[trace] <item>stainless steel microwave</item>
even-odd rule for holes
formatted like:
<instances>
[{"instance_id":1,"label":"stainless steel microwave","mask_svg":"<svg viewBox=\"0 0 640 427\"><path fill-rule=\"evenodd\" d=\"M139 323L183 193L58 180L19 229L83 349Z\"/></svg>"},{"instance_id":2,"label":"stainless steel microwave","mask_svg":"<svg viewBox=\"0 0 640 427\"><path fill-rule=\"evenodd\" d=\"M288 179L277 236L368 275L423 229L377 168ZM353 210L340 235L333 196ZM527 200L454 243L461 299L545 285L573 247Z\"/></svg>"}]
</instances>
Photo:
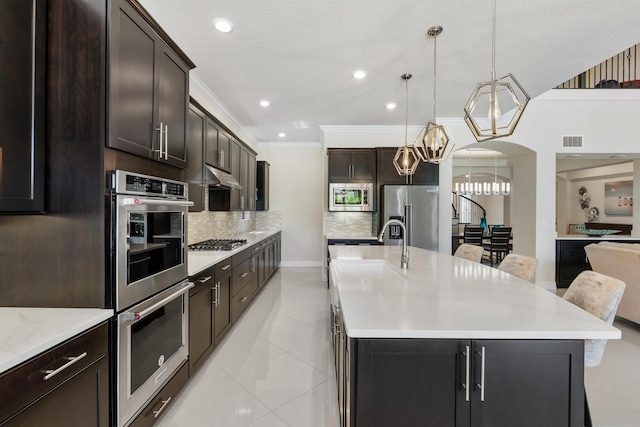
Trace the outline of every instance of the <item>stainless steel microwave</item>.
<instances>
[{"instance_id":1,"label":"stainless steel microwave","mask_svg":"<svg viewBox=\"0 0 640 427\"><path fill-rule=\"evenodd\" d=\"M374 211L374 187L373 183L329 183L329 211Z\"/></svg>"}]
</instances>

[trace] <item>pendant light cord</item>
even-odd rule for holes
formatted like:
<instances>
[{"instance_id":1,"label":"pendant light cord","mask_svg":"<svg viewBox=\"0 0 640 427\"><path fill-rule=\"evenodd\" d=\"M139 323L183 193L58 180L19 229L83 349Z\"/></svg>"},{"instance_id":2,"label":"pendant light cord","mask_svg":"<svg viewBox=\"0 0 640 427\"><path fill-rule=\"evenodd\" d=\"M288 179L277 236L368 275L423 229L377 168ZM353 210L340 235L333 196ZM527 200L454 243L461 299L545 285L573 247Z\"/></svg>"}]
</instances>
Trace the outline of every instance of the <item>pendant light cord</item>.
<instances>
[{"instance_id":1,"label":"pendant light cord","mask_svg":"<svg viewBox=\"0 0 640 427\"><path fill-rule=\"evenodd\" d=\"M404 75L405 83L405 139L405 147L407 147L408 125L408 80L411 76L411 74L406 74Z\"/></svg>"},{"instance_id":2,"label":"pendant light cord","mask_svg":"<svg viewBox=\"0 0 640 427\"><path fill-rule=\"evenodd\" d=\"M495 43L496 35L496 0L493 0L492 7L492 71L491 80L496 80L495 63L495 54L496 46L495 48L496 42Z\"/></svg>"},{"instance_id":3,"label":"pendant light cord","mask_svg":"<svg viewBox=\"0 0 640 427\"><path fill-rule=\"evenodd\" d=\"M437 82L436 75L436 57L437 59L436 50L436 44L437 34L433 36L434 42L434 61L433 82L433 123L436 124L436 80Z\"/></svg>"}]
</instances>

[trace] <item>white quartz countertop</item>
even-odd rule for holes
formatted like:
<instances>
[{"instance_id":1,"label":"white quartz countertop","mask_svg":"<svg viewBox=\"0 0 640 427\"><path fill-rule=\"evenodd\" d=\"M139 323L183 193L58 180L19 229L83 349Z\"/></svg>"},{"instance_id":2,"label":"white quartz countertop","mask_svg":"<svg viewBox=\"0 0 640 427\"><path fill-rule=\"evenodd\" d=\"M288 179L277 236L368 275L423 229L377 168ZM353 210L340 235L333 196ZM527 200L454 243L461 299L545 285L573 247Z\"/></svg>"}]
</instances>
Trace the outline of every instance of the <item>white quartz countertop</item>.
<instances>
[{"instance_id":1,"label":"white quartz countertop","mask_svg":"<svg viewBox=\"0 0 640 427\"><path fill-rule=\"evenodd\" d=\"M248 243L229 251L188 251L187 268L188 266L188 275L192 276L238 253L239 253L255 244L260 242L280 232L282 230L272 230L268 231L255 231L233 236L234 239L246 239Z\"/></svg>"},{"instance_id":2,"label":"white quartz countertop","mask_svg":"<svg viewBox=\"0 0 640 427\"><path fill-rule=\"evenodd\" d=\"M327 240L334 239L343 239L364 240L377 240L377 236L371 234L347 233L331 233L325 235Z\"/></svg>"},{"instance_id":3,"label":"white quartz countertop","mask_svg":"<svg viewBox=\"0 0 640 427\"><path fill-rule=\"evenodd\" d=\"M621 331L550 292L540 287L489 266L440 253L413 247L409 248L409 269L400 269L401 246L329 246L331 261L330 286L332 290L332 300L338 303L342 309L347 335L356 338L445 338L468 339L619 339Z\"/></svg>"},{"instance_id":4,"label":"white quartz countertop","mask_svg":"<svg viewBox=\"0 0 640 427\"><path fill-rule=\"evenodd\" d=\"M75 308L48 308L0 307L0 373L4 372L21 363L108 319L114 315L113 310L109 309Z\"/></svg>"}]
</instances>

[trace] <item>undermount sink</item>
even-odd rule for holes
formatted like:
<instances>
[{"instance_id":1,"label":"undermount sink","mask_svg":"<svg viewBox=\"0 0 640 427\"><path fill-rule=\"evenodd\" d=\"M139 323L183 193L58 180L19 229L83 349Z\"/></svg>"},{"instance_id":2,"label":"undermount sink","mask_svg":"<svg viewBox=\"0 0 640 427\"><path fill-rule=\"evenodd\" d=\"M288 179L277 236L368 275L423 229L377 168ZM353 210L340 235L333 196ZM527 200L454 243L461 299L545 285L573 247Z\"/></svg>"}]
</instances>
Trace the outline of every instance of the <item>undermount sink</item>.
<instances>
[{"instance_id":1,"label":"undermount sink","mask_svg":"<svg viewBox=\"0 0 640 427\"><path fill-rule=\"evenodd\" d=\"M339 259L331 262L331 270L335 269L336 276L340 282L349 282L366 280L371 281L380 281L398 280L404 279L396 270L391 267L387 261L381 259L359 260L349 260Z\"/></svg>"}]
</instances>

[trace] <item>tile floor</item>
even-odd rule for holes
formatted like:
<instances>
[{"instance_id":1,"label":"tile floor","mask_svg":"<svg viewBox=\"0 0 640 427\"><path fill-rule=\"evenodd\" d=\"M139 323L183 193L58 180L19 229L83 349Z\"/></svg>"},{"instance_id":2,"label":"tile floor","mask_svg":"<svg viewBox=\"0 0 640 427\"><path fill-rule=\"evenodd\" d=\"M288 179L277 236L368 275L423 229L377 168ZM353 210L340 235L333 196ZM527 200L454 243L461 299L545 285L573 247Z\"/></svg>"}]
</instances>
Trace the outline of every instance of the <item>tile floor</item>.
<instances>
[{"instance_id":1,"label":"tile floor","mask_svg":"<svg viewBox=\"0 0 640 427\"><path fill-rule=\"evenodd\" d=\"M337 397L329 334L329 302L326 282L322 281L320 268L281 268L272 278L194 377L188 383L158 423L160 427L190 426L227 427L243 426L262 427L338 427ZM603 427L623 427L640 426L640 326L618 320L615 325L623 331L623 339L609 341L602 364L587 370L585 380L594 426Z\"/></svg>"}]
</instances>

